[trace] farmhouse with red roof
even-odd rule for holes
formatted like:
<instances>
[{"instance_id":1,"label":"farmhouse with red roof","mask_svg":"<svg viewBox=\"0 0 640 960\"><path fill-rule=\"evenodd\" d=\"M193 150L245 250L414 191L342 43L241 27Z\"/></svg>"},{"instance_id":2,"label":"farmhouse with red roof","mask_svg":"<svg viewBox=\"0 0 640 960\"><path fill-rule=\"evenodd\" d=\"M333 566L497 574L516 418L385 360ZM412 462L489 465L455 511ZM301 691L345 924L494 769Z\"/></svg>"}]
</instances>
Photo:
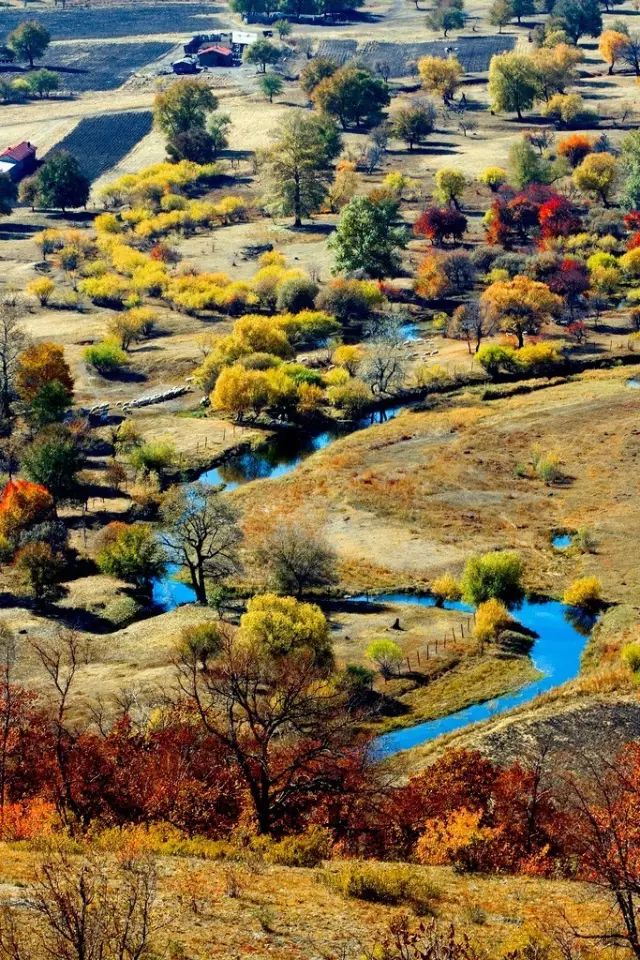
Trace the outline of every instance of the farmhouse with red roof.
<instances>
[{"instance_id":1,"label":"farmhouse with red roof","mask_svg":"<svg viewBox=\"0 0 640 960\"><path fill-rule=\"evenodd\" d=\"M17 182L34 171L36 167L36 147L28 141L23 141L15 145L8 147L0 152L0 173L4 173L9 175L11 179Z\"/></svg>"}]
</instances>

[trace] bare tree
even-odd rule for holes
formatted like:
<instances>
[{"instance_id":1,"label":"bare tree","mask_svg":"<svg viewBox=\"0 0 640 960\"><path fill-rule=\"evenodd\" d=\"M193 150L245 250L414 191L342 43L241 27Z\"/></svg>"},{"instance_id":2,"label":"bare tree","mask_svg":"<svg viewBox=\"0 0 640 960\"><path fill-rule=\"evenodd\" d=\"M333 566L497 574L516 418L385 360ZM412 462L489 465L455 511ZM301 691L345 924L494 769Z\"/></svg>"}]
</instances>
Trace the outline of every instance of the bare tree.
<instances>
[{"instance_id":1,"label":"bare tree","mask_svg":"<svg viewBox=\"0 0 640 960\"><path fill-rule=\"evenodd\" d=\"M260 544L256 552L257 559L271 574L277 588L284 593L301 596L304 591L310 588L330 585L336 582L336 568L337 558L335 552L319 533L310 526L301 521L281 523L269 531Z\"/></svg>"},{"instance_id":2,"label":"bare tree","mask_svg":"<svg viewBox=\"0 0 640 960\"><path fill-rule=\"evenodd\" d=\"M467 343L469 355L473 352L477 353L484 338L491 335L495 329L495 324L487 313L478 302L472 301L458 307L454 312L448 330L448 336L463 338Z\"/></svg>"},{"instance_id":3,"label":"bare tree","mask_svg":"<svg viewBox=\"0 0 640 960\"><path fill-rule=\"evenodd\" d=\"M631 33L628 37L626 42L620 54L620 58L632 68L637 78L640 77L640 33Z\"/></svg>"},{"instance_id":4,"label":"bare tree","mask_svg":"<svg viewBox=\"0 0 640 960\"><path fill-rule=\"evenodd\" d=\"M57 807L65 823L70 829L73 825L73 818L81 818L81 811L74 799L69 759L70 752L75 741L75 735L67 721L69 701L77 671L82 662L88 662L88 644L73 630L60 630L52 641L31 641L31 645L47 676L52 694L52 720L54 735L54 747L58 777L58 781L55 786L57 797Z\"/></svg>"},{"instance_id":5,"label":"bare tree","mask_svg":"<svg viewBox=\"0 0 640 960\"><path fill-rule=\"evenodd\" d=\"M21 309L19 298L14 294L5 294L0 300L0 421L7 426L10 422L11 414L11 404L14 397L14 383L18 357L27 345L28 339L19 324L19 317Z\"/></svg>"},{"instance_id":6,"label":"bare tree","mask_svg":"<svg viewBox=\"0 0 640 960\"><path fill-rule=\"evenodd\" d=\"M161 515L166 528L159 538L166 549L169 561L182 567L188 571L193 589L200 604L207 604L206 580L216 580L224 578L240 569L238 546L242 538L236 512L228 502L221 497L218 490L201 484L193 484L187 492L175 486L165 497L161 509Z\"/></svg>"},{"instance_id":7,"label":"bare tree","mask_svg":"<svg viewBox=\"0 0 640 960\"><path fill-rule=\"evenodd\" d=\"M361 377L370 387L373 394L378 395L391 393L403 384L406 371L406 358L400 344L386 339L381 339L372 342L361 367Z\"/></svg>"},{"instance_id":8,"label":"bare tree","mask_svg":"<svg viewBox=\"0 0 640 960\"><path fill-rule=\"evenodd\" d=\"M58 853L40 864L32 893L32 910L26 918L18 908L5 908L0 919L0 959L5 960L129 960L141 960L151 954L150 940L158 925L154 909L157 885L157 871L155 863L151 857L128 858L111 866L105 858L88 857L72 858L64 853Z\"/></svg>"},{"instance_id":9,"label":"bare tree","mask_svg":"<svg viewBox=\"0 0 640 960\"><path fill-rule=\"evenodd\" d=\"M638 855L640 840L640 746L631 742L613 762L600 756L583 758L586 775L568 777L569 811L573 828L572 844L589 879L605 889L611 896L620 920L619 927L589 932L573 930L575 936L610 946L625 946L636 958L640 958L640 862Z\"/></svg>"},{"instance_id":10,"label":"bare tree","mask_svg":"<svg viewBox=\"0 0 640 960\"><path fill-rule=\"evenodd\" d=\"M232 755L251 799L259 833L270 833L291 800L316 796L320 788L329 789L332 771L337 771L340 758L351 750L352 732L347 717L344 696L321 681L325 675L318 667L310 651L298 651L285 657L274 657L264 650L233 639L228 629L223 632L221 653L211 666L203 671L197 654L187 648L182 650L178 666L181 688L195 708L205 731ZM335 788L344 792L342 778L337 774Z\"/></svg>"}]
</instances>

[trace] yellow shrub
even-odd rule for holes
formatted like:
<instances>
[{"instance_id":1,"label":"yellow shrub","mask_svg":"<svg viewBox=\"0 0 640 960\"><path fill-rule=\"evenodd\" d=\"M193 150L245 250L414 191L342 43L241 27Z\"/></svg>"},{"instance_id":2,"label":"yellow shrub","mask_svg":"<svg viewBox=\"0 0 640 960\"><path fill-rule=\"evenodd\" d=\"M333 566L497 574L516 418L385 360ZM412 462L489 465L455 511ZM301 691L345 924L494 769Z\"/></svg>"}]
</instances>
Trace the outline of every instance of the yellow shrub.
<instances>
[{"instance_id":1,"label":"yellow shrub","mask_svg":"<svg viewBox=\"0 0 640 960\"><path fill-rule=\"evenodd\" d=\"M126 279L117 274L107 273L101 276L83 279L78 286L80 292L89 297L95 304L107 306L120 305L129 297L131 290L129 283Z\"/></svg>"},{"instance_id":2,"label":"yellow shrub","mask_svg":"<svg viewBox=\"0 0 640 960\"><path fill-rule=\"evenodd\" d=\"M569 606L586 609L592 609L596 608L600 605L602 597L602 589L600 581L594 576L589 576L574 580L566 589L563 596L563 602Z\"/></svg>"},{"instance_id":3,"label":"yellow shrub","mask_svg":"<svg viewBox=\"0 0 640 960\"><path fill-rule=\"evenodd\" d=\"M511 617L505 605L499 600L492 598L480 604L476 611L474 633L479 642L484 643L495 639L499 632L511 622Z\"/></svg>"},{"instance_id":4,"label":"yellow shrub","mask_svg":"<svg viewBox=\"0 0 640 960\"><path fill-rule=\"evenodd\" d=\"M447 572L434 580L431 585L431 592L439 601L450 600L456 600L460 599L461 593L460 587L456 578L449 572Z\"/></svg>"},{"instance_id":5,"label":"yellow shrub","mask_svg":"<svg viewBox=\"0 0 640 960\"><path fill-rule=\"evenodd\" d=\"M27 285L27 292L37 298L40 304L44 306L48 303L55 289L55 285L54 281L47 277L41 277L33 280Z\"/></svg>"},{"instance_id":6,"label":"yellow shrub","mask_svg":"<svg viewBox=\"0 0 640 960\"><path fill-rule=\"evenodd\" d=\"M124 230L124 226L121 220L114 214L109 212L106 212L95 217L94 222L94 227L98 233L118 234Z\"/></svg>"}]
</instances>

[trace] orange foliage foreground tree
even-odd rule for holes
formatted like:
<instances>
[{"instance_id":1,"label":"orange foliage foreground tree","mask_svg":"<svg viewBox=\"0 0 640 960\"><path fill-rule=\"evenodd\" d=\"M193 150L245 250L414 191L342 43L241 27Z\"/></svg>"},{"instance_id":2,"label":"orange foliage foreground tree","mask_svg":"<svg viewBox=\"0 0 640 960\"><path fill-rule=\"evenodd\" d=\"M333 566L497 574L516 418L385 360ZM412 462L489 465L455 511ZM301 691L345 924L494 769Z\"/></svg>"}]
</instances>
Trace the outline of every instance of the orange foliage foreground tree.
<instances>
[{"instance_id":1,"label":"orange foliage foreground tree","mask_svg":"<svg viewBox=\"0 0 640 960\"><path fill-rule=\"evenodd\" d=\"M16 382L16 391L23 404L42 424L58 420L70 404L72 399L74 382L70 369L64 357L63 347L53 343L43 342L29 347L21 353L18 359Z\"/></svg>"},{"instance_id":2,"label":"orange foliage foreground tree","mask_svg":"<svg viewBox=\"0 0 640 960\"><path fill-rule=\"evenodd\" d=\"M523 347L525 334L536 335L544 324L560 314L562 307L562 301L560 297L552 293L546 284L519 275L510 280L495 282L486 289L481 298L481 303L490 318L497 323L502 330L515 336L519 348Z\"/></svg>"},{"instance_id":3,"label":"orange foliage foreground tree","mask_svg":"<svg viewBox=\"0 0 640 960\"><path fill-rule=\"evenodd\" d=\"M36 524L44 522L54 516L54 503L53 498L47 489L42 485L25 480L19 479L8 481L0 495L0 538L10 544L15 544L20 533Z\"/></svg>"}]
</instances>

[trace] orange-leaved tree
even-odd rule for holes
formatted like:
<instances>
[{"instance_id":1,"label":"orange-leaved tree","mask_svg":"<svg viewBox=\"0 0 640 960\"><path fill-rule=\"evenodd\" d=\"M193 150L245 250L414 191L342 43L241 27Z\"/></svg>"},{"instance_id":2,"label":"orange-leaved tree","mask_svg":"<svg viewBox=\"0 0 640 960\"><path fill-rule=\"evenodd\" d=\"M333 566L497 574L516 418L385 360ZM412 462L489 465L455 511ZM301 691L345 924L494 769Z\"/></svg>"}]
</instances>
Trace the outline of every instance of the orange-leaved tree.
<instances>
[{"instance_id":1,"label":"orange-leaved tree","mask_svg":"<svg viewBox=\"0 0 640 960\"><path fill-rule=\"evenodd\" d=\"M612 75L614 71L614 67L617 60L621 57L630 41L628 35L616 30L611 29L603 31L599 39L598 49L602 58L609 65L608 74Z\"/></svg>"},{"instance_id":2,"label":"orange-leaved tree","mask_svg":"<svg viewBox=\"0 0 640 960\"><path fill-rule=\"evenodd\" d=\"M0 538L10 544L15 542L21 532L36 524L51 519L54 514L54 500L48 490L40 484L20 479L8 481L0 495Z\"/></svg>"},{"instance_id":3,"label":"orange-leaved tree","mask_svg":"<svg viewBox=\"0 0 640 960\"><path fill-rule=\"evenodd\" d=\"M551 291L546 284L519 275L510 280L498 281L490 285L482 295L481 304L487 310L488 316L496 322L502 330L515 336L519 348L523 347L525 334L536 335L542 326L560 313L562 306L562 299Z\"/></svg>"},{"instance_id":4,"label":"orange-leaved tree","mask_svg":"<svg viewBox=\"0 0 640 960\"><path fill-rule=\"evenodd\" d=\"M41 425L59 420L70 405L73 392L74 381L69 367L64 357L63 347L53 343L44 342L30 346L19 355L17 368L16 389L19 397L33 418Z\"/></svg>"}]
</instances>

